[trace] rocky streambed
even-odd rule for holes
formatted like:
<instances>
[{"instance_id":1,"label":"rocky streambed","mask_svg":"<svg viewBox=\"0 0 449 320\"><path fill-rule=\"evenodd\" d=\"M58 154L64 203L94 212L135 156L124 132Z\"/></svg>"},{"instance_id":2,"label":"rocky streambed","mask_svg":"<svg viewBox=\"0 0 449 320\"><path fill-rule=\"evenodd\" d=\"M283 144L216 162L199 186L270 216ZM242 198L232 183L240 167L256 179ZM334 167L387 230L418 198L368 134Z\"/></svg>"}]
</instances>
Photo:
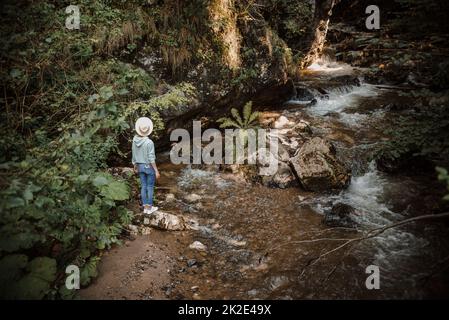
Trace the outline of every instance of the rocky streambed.
<instances>
[{"instance_id":1,"label":"rocky streambed","mask_svg":"<svg viewBox=\"0 0 449 320\"><path fill-rule=\"evenodd\" d=\"M345 241L361 236L371 229L385 226L408 217L432 212L432 204L437 201L431 189L438 187L433 179L412 175L388 175L378 170L371 157L376 145L385 138L384 129L394 115L385 111L388 105L405 99L396 90L363 83L363 70L355 70L348 65L320 60L304 73L301 82L296 83L297 96L285 104L282 110L265 110L260 119L263 126L278 129L280 167L274 176L249 179L248 173L234 167L172 165L166 155L159 158L162 176L156 196L161 212L152 218L137 216L129 233L136 238L117 255L126 260L127 250L131 253L127 264L115 264L114 253L109 253L100 267L100 277L81 295L88 298L244 299L361 298L427 298L447 295L444 274L436 272L449 253L446 227L438 223L419 223L391 229L373 238L336 250ZM132 288L129 282L109 279L109 295L104 295L106 272L126 273L133 269L136 295L123 295L124 287ZM155 261L167 269L163 276L157 268L136 269L136 251L160 253ZM380 270L380 290L368 290L365 285L366 267L376 265Z\"/></svg>"}]
</instances>

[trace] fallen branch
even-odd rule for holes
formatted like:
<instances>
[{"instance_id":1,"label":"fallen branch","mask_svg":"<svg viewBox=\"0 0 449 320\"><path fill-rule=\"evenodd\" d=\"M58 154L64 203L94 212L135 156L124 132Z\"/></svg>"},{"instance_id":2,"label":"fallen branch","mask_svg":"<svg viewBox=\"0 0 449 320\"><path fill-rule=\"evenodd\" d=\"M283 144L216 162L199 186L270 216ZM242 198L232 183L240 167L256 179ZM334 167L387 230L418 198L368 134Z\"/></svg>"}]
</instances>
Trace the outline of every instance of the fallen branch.
<instances>
[{"instance_id":1,"label":"fallen branch","mask_svg":"<svg viewBox=\"0 0 449 320\"><path fill-rule=\"evenodd\" d=\"M425 88L429 87L425 85L417 86L402 86L384 85L374 85L375 87L380 89L395 90L407 90L412 91L410 90L415 90L418 88Z\"/></svg>"},{"instance_id":2,"label":"fallen branch","mask_svg":"<svg viewBox=\"0 0 449 320\"><path fill-rule=\"evenodd\" d=\"M420 220L435 219L439 219L449 217L449 212L438 214L432 214L419 216L403 220L393 224L371 230L364 236L351 239L347 240L346 242L339 246L333 249L322 254L318 257L316 259L311 265L315 264L318 260L330 254L343 248L352 243L361 241L376 237L387 230L416 221Z\"/></svg>"},{"instance_id":3,"label":"fallen branch","mask_svg":"<svg viewBox=\"0 0 449 320\"><path fill-rule=\"evenodd\" d=\"M296 241L292 241L280 245L271 249L270 251L275 250L285 245L291 244L308 243L323 241L345 241L345 242L331 250L319 255L319 256L308 261L306 265L303 269L301 273L300 277L305 273L305 269L317 263L320 259L345 247L353 243L358 242L379 236L381 234L387 230L394 228L417 221L422 220L440 219L449 217L449 211L444 213L423 215L403 220L383 227L377 228L370 230L363 236L347 239L349 238L327 238L309 239ZM325 229L328 230L333 230L331 229Z\"/></svg>"}]
</instances>

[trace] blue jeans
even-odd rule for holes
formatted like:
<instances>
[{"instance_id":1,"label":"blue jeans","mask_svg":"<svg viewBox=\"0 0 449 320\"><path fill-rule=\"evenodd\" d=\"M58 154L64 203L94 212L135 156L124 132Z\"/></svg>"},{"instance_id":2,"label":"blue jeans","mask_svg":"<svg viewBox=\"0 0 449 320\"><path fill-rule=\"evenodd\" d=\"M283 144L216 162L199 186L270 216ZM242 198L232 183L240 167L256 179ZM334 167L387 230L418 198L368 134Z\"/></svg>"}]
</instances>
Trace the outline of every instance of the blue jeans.
<instances>
[{"instance_id":1,"label":"blue jeans","mask_svg":"<svg viewBox=\"0 0 449 320\"><path fill-rule=\"evenodd\" d=\"M153 167L149 164L138 164L138 171L141 183L141 198L143 206L148 205L153 206L153 197L155 181L155 172Z\"/></svg>"}]
</instances>

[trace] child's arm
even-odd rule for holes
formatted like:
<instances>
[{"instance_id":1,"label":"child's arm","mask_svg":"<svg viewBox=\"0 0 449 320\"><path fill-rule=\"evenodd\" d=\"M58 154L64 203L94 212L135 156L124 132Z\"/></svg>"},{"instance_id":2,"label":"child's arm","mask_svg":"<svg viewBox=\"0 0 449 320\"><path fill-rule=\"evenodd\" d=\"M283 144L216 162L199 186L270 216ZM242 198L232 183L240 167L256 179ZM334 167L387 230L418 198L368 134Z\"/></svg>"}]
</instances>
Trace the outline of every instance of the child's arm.
<instances>
[{"instance_id":1,"label":"child's arm","mask_svg":"<svg viewBox=\"0 0 449 320\"><path fill-rule=\"evenodd\" d=\"M155 172L156 178L157 179L161 178L160 177L160 176L155 160L156 159L155 152L154 144L152 140L148 140L150 141L148 151L148 157L149 161Z\"/></svg>"},{"instance_id":2,"label":"child's arm","mask_svg":"<svg viewBox=\"0 0 449 320\"><path fill-rule=\"evenodd\" d=\"M160 174L158 170L157 166L155 162L151 163L151 164L155 172L156 178L157 179L161 178L160 177Z\"/></svg>"},{"instance_id":3,"label":"child's arm","mask_svg":"<svg viewBox=\"0 0 449 320\"><path fill-rule=\"evenodd\" d=\"M135 147L133 142L132 147L132 159L133 169L136 174L137 172L137 166L135 156Z\"/></svg>"}]
</instances>

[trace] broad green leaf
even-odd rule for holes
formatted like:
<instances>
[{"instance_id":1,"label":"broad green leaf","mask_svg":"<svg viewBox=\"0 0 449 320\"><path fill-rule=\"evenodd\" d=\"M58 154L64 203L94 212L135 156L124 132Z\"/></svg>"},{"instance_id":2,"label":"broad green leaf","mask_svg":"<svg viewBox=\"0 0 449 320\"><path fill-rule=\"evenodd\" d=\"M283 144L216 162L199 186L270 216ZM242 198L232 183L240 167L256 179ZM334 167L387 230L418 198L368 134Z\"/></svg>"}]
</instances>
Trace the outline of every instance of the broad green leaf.
<instances>
[{"instance_id":1,"label":"broad green leaf","mask_svg":"<svg viewBox=\"0 0 449 320\"><path fill-rule=\"evenodd\" d=\"M41 208L45 205L47 204L50 205L54 205L54 203L55 203L53 199L45 196L38 196L34 202L37 208Z\"/></svg>"},{"instance_id":2,"label":"broad green leaf","mask_svg":"<svg viewBox=\"0 0 449 320\"><path fill-rule=\"evenodd\" d=\"M31 205L25 208L24 209L25 212L27 217L31 217L35 219L41 219L45 217L45 211L40 209L36 206L31 206Z\"/></svg>"},{"instance_id":3,"label":"broad green leaf","mask_svg":"<svg viewBox=\"0 0 449 320\"><path fill-rule=\"evenodd\" d=\"M125 88L120 89L117 93L119 95L125 95L129 93L129 91Z\"/></svg>"},{"instance_id":4,"label":"broad green leaf","mask_svg":"<svg viewBox=\"0 0 449 320\"><path fill-rule=\"evenodd\" d=\"M446 174L448 173L447 169L446 169L442 167L437 166L436 168L435 166L435 168L437 172L442 174Z\"/></svg>"},{"instance_id":5,"label":"broad green leaf","mask_svg":"<svg viewBox=\"0 0 449 320\"><path fill-rule=\"evenodd\" d=\"M89 260L84 266L81 271L80 276L80 282L82 286L86 286L91 282L92 278L96 278L98 274L97 270L97 266L100 259L99 257L93 257L89 259Z\"/></svg>"},{"instance_id":6,"label":"broad green leaf","mask_svg":"<svg viewBox=\"0 0 449 320\"><path fill-rule=\"evenodd\" d=\"M81 183L85 183L88 180L89 176L90 175L80 175L76 178L77 182Z\"/></svg>"},{"instance_id":7,"label":"broad green leaf","mask_svg":"<svg viewBox=\"0 0 449 320\"><path fill-rule=\"evenodd\" d=\"M101 194L107 198L113 200L121 201L126 200L129 198L129 192L127 184L123 182L117 181L113 181L107 185L102 187Z\"/></svg>"},{"instance_id":8,"label":"broad green leaf","mask_svg":"<svg viewBox=\"0 0 449 320\"><path fill-rule=\"evenodd\" d=\"M91 254L90 250L88 248L84 248L80 250L79 257L83 259L84 259L88 258Z\"/></svg>"},{"instance_id":9,"label":"broad green leaf","mask_svg":"<svg viewBox=\"0 0 449 320\"><path fill-rule=\"evenodd\" d=\"M108 179L105 176L101 175L97 175L92 181L93 185L96 187L101 187L108 184L109 183Z\"/></svg>"},{"instance_id":10,"label":"broad green leaf","mask_svg":"<svg viewBox=\"0 0 449 320\"><path fill-rule=\"evenodd\" d=\"M239 124L233 120L228 118L227 118L220 124L220 128L232 128L230 127L240 128Z\"/></svg>"},{"instance_id":11,"label":"broad green leaf","mask_svg":"<svg viewBox=\"0 0 449 320\"><path fill-rule=\"evenodd\" d=\"M9 197L7 203L6 201L5 207L8 209L19 207L23 207L25 204L25 202L23 198L15 197Z\"/></svg>"},{"instance_id":12,"label":"broad green leaf","mask_svg":"<svg viewBox=\"0 0 449 320\"><path fill-rule=\"evenodd\" d=\"M61 285L58 291L59 294L62 300L70 300L74 299L75 296L77 292L76 291L76 290L67 289L66 285L64 284L62 285Z\"/></svg>"},{"instance_id":13,"label":"broad green leaf","mask_svg":"<svg viewBox=\"0 0 449 320\"><path fill-rule=\"evenodd\" d=\"M28 204L28 200L29 201L33 200L33 192L28 188L26 188L23 193L23 197Z\"/></svg>"},{"instance_id":14,"label":"broad green leaf","mask_svg":"<svg viewBox=\"0 0 449 320\"><path fill-rule=\"evenodd\" d=\"M20 275L22 271L21 270L25 268L28 262L28 256L21 254L13 254L3 257L0 261L0 284L9 281L16 281Z\"/></svg>"},{"instance_id":15,"label":"broad green leaf","mask_svg":"<svg viewBox=\"0 0 449 320\"><path fill-rule=\"evenodd\" d=\"M28 264L27 269L30 273L39 278L46 281L51 282L55 281L56 273L57 264L56 266L56 260L48 257L37 257Z\"/></svg>"},{"instance_id":16,"label":"broad green leaf","mask_svg":"<svg viewBox=\"0 0 449 320\"><path fill-rule=\"evenodd\" d=\"M106 100L106 101L110 99L113 95L113 88L110 86L104 86L100 88L100 92L99 93L102 99Z\"/></svg>"},{"instance_id":17,"label":"broad green leaf","mask_svg":"<svg viewBox=\"0 0 449 320\"><path fill-rule=\"evenodd\" d=\"M247 124L249 125L259 117L260 113L259 112L255 112L253 113L252 113Z\"/></svg>"},{"instance_id":18,"label":"broad green leaf","mask_svg":"<svg viewBox=\"0 0 449 320\"><path fill-rule=\"evenodd\" d=\"M47 281L38 277L33 274L28 274L15 283L13 285L11 292L13 299L34 300L39 300L43 298L48 292L50 288L50 283Z\"/></svg>"},{"instance_id":19,"label":"broad green leaf","mask_svg":"<svg viewBox=\"0 0 449 320\"><path fill-rule=\"evenodd\" d=\"M10 76L13 78L17 78L21 76L22 75L22 71L18 69L12 69L10 72Z\"/></svg>"},{"instance_id":20,"label":"broad green leaf","mask_svg":"<svg viewBox=\"0 0 449 320\"><path fill-rule=\"evenodd\" d=\"M97 94L92 94L94 95L89 96L88 101L90 103L92 103L99 99L101 97Z\"/></svg>"},{"instance_id":21,"label":"broad green leaf","mask_svg":"<svg viewBox=\"0 0 449 320\"><path fill-rule=\"evenodd\" d=\"M32 247L36 243L41 240L42 240L42 236L38 234L34 233L29 229L24 230L24 232L20 232L14 233L5 232L3 227L1 232L0 230L0 250L8 252L13 252L17 251L21 249L28 249Z\"/></svg>"}]
</instances>

